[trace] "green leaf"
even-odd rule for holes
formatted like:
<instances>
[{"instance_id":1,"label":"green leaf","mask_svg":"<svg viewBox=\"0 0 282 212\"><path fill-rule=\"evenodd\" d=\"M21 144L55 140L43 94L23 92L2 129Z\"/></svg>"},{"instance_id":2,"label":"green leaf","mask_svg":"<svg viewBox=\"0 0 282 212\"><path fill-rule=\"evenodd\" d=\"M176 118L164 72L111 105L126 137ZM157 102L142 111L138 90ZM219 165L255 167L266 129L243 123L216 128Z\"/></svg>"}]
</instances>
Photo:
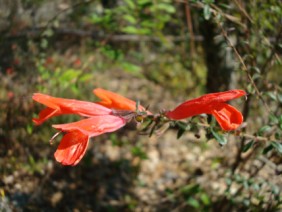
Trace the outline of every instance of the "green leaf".
<instances>
[{"instance_id":1,"label":"green leaf","mask_svg":"<svg viewBox=\"0 0 282 212\"><path fill-rule=\"evenodd\" d=\"M204 16L205 20L209 20L211 16L211 12L209 4L206 4L204 7L203 13L204 11Z\"/></svg>"},{"instance_id":2,"label":"green leaf","mask_svg":"<svg viewBox=\"0 0 282 212\"><path fill-rule=\"evenodd\" d=\"M279 122L279 121L278 117L272 114L269 115L270 124L278 124Z\"/></svg>"},{"instance_id":3,"label":"green leaf","mask_svg":"<svg viewBox=\"0 0 282 212\"><path fill-rule=\"evenodd\" d=\"M124 61L121 65L124 70L131 73L138 75L142 74L141 73L141 67L131 63L125 62Z\"/></svg>"},{"instance_id":4,"label":"green leaf","mask_svg":"<svg viewBox=\"0 0 282 212\"><path fill-rule=\"evenodd\" d=\"M137 22L137 21L134 16L127 14L123 16L123 19L127 21L132 24L136 24Z\"/></svg>"},{"instance_id":5,"label":"green leaf","mask_svg":"<svg viewBox=\"0 0 282 212\"><path fill-rule=\"evenodd\" d=\"M276 141L272 141L271 144L274 148L274 149L280 153L281 155L282 153L282 144Z\"/></svg>"},{"instance_id":6,"label":"green leaf","mask_svg":"<svg viewBox=\"0 0 282 212\"><path fill-rule=\"evenodd\" d=\"M122 31L123 32L131 34L138 34L138 28L137 28L133 26L127 26L123 28Z\"/></svg>"},{"instance_id":7,"label":"green leaf","mask_svg":"<svg viewBox=\"0 0 282 212\"><path fill-rule=\"evenodd\" d=\"M175 13L176 10L175 10L174 6L173 6L169 4L164 3L161 3L157 4L157 9L162 10L168 13Z\"/></svg>"},{"instance_id":8,"label":"green leaf","mask_svg":"<svg viewBox=\"0 0 282 212\"><path fill-rule=\"evenodd\" d=\"M54 32L51 28L49 28L45 30L42 34L42 36L50 37L53 36Z\"/></svg>"},{"instance_id":9,"label":"green leaf","mask_svg":"<svg viewBox=\"0 0 282 212\"><path fill-rule=\"evenodd\" d=\"M266 154L274 148L272 144L269 145L263 149L263 154Z\"/></svg>"},{"instance_id":10,"label":"green leaf","mask_svg":"<svg viewBox=\"0 0 282 212\"><path fill-rule=\"evenodd\" d=\"M135 4L134 1L136 0L124 0L130 9L134 9L135 8Z\"/></svg>"},{"instance_id":11,"label":"green leaf","mask_svg":"<svg viewBox=\"0 0 282 212\"><path fill-rule=\"evenodd\" d=\"M40 43L41 48L46 49L48 46L48 40L44 38L43 38Z\"/></svg>"},{"instance_id":12,"label":"green leaf","mask_svg":"<svg viewBox=\"0 0 282 212\"><path fill-rule=\"evenodd\" d=\"M177 121L176 123L178 127L184 130L185 132L187 125L185 122Z\"/></svg>"},{"instance_id":13,"label":"green leaf","mask_svg":"<svg viewBox=\"0 0 282 212\"><path fill-rule=\"evenodd\" d=\"M136 146L132 148L131 151L132 155L138 157L143 160L148 159L148 157L145 151L143 151L141 147Z\"/></svg>"},{"instance_id":14,"label":"green leaf","mask_svg":"<svg viewBox=\"0 0 282 212\"><path fill-rule=\"evenodd\" d=\"M138 5L143 6L153 5L152 4L152 0L137 0Z\"/></svg>"},{"instance_id":15,"label":"green leaf","mask_svg":"<svg viewBox=\"0 0 282 212\"><path fill-rule=\"evenodd\" d=\"M278 125L281 130L282 130L282 116L281 114L278 118L279 124L280 125Z\"/></svg>"},{"instance_id":16,"label":"green leaf","mask_svg":"<svg viewBox=\"0 0 282 212\"><path fill-rule=\"evenodd\" d=\"M177 133L177 139L178 139L184 134L185 130L183 128L179 128L178 132Z\"/></svg>"},{"instance_id":17,"label":"green leaf","mask_svg":"<svg viewBox=\"0 0 282 212\"><path fill-rule=\"evenodd\" d=\"M61 75L60 80L61 81L69 82L73 80L76 80L79 75L81 74L81 70L69 69L67 70Z\"/></svg>"},{"instance_id":18,"label":"green leaf","mask_svg":"<svg viewBox=\"0 0 282 212\"><path fill-rule=\"evenodd\" d=\"M258 136L259 134L260 136L264 134L266 132L271 130L271 127L267 125L266 125L262 127L261 127L258 132Z\"/></svg>"},{"instance_id":19,"label":"green leaf","mask_svg":"<svg viewBox=\"0 0 282 212\"><path fill-rule=\"evenodd\" d=\"M91 78L92 80L93 74L86 74L82 75L79 79L81 82L85 82L90 80Z\"/></svg>"},{"instance_id":20,"label":"green leaf","mask_svg":"<svg viewBox=\"0 0 282 212\"><path fill-rule=\"evenodd\" d=\"M32 134L33 130L33 125L29 124L28 124L26 129L28 134L30 134L28 135Z\"/></svg>"},{"instance_id":21,"label":"green leaf","mask_svg":"<svg viewBox=\"0 0 282 212\"><path fill-rule=\"evenodd\" d=\"M184 195L190 195L188 196L199 193L200 189L200 185L198 184L190 184L188 185L187 185L182 188L181 189L181 193Z\"/></svg>"},{"instance_id":22,"label":"green leaf","mask_svg":"<svg viewBox=\"0 0 282 212\"><path fill-rule=\"evenodd\" d=\"M252 140L249 142L245 145L244 144L243 151L243 152L247 152L252 146L253 148L253 144L256 143Z\"/></svg>"},{"instance_id":23,"label":"green leaf","mask_svg":"<svg viewBox=\"0 0 282 212\"><path fill-rule=\"evenodd\" d=\"M275 139L280 140L281 138L281 133L280 132L276 132L275 135Z\"/></svg>"},{"instance_id":24,"label":"green leaf","mask_svg":"<svg viewBox=\"0 0 282 212\"><path fill-rule=\"evenodd\" d=\"M275 93L273 92L267 92L267 94L266 92L267 96L269 96L272 100L277 101L277 97Z\"/></svg>"},{"instance_id":25,"label":"green leaf","mask_svg":"<svg viewBox=\"0 0 282 212\"><path fill-rule=\"evenodd\" d=\"M211 130L211 131L214 137L219 143L220 145L224 145L228 142L227 141L226 137L225 137L221 134L217 132L214 131L212 127Z\"/></svg>"},{"instance_id":26,"label":"green leaf","mask_svg":"<svg viewBox=\"0 0 282 212\"><path fill-rule=\"evenodd\" d=\"M200 198L204 205L210 205L210 201L211 202L209 197L206 193L202 193L204 194L201 194Z\"/></svg>"},{"instance_id":27,"label":"green leaf","mask_svg":"<svg viewBox=\"0 0 282 212\"><path fill-rule=\"evenodd\" d=\"M195 208L199 208L200 206L199 201L196 199L191 197L187 200L187 204Z\"/></svg>"},{"instance_id":28,"label":"green leaf","mask_svg":"<svg viewBox=\"0 0 282 212\"><path fill-rule=\"evenodd\" d=\"M281 104L282 102L282 94L278 94L277 97L278 100Z\"/></svg>"}]
</instances>

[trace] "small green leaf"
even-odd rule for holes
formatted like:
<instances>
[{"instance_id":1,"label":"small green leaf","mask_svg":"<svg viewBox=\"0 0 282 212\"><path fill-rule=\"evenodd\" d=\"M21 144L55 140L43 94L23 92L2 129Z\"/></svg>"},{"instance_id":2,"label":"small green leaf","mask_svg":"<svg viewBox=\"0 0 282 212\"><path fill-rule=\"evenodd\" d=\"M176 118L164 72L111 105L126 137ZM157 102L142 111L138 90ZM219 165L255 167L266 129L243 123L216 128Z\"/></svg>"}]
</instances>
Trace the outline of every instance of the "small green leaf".
<instances>
[{"instance_id":1,"label":"small green leaf","mask_svg":"<svg viewBox=\"0 0 282 212\"><path fill-rule=\"evenodd\" d=\"M190 195L188 196L199 193L200 189L200 185L198 184L190 184L188 185L187 185L181 188L181 193L184 195L188 195L186 196Z\"/></svg>"},{"instance_id":2,"label":"small green leaf","mask_svg":"<svg viewBox=\"0 0 282 212\"><path fill-rule=\"evenodd\" d=\"M29 135L32 134L33 130L33 125L29 124L27 125L27 129L26 129Z\"/></svg>"},{"instance_id":3,"label":"small green leaf","mask_svg":"<svg viewBox=\"0 0 282 212\"><path fill-rule=\"evenodd\" d=\"M85 82L91 80L92 77L93 79L93 74L86 74L82 75L79 79L81 82Z\"/></svg>"},{"instance_id":4,"label":"small green leaf","mask_svg":"<svg viewBox=\"0 0 282 212\"><path fill-rule=\"evenodd\" d=\"M282 144L276 141L272 141L271 144L281 155L282 153Z\"/></svg>"},{"instance_id":5,"label":"small green leaf","mask_svg":"<svg viewBox=\"0 0 282 212\"><path fill-rule=\"evenodd\" d=\"M143 160L148 159L148 157L145 151L143 151L141 147L137 146L136 146L132 148L131 151L132 155L136 157L138 157Z\"/></svg>"},{"instance_id":6,"label":"small green leaf","mask_svg":"<svg viewBox=\"0 0 282 212\"><path fill-rule=\"evenodd\" d=\"M281 133L280 132L276 132L275 135L275 139L280 140L281 138Z\"/></svg>"},{"instance_id":7,"label":"small green leaf","mask_svg":"<svg viewBox=\"0 0 282 212\"><path fill-rule=\"evenodd\" d=\"M281 114L278 118L279 124L280 125L278 125L281 130L282 130L282 116Z\"/></svg>"},{"instance_id":8,"label":"small green leaf","mask_svg":"<svg viewBox=\"0 0 282 212\"><path fill-rule=\"evenodd\" d=\"M159 3L158 5L157 3L157 8L158 10L162 10L168 13L175 13L176 9L175 11L175 7L170 4L164 3Z\"/></svg>"},{"instance_id":9,"label":"small green leaf","mask_svg":"<svg viewBox=\"0 0 282 212\"><path fill-rule=\"evenodd\" d=\"M123 19L127 21L132 24L136 24L137 22L136 18L134 16L127 14L123 16Z\"/></svg>"},{"instance_id":10,"label":"small green leaf","mask_svg":"<svg viewBox=\"0 0 282 212\"><path fill-rule=\"evenodd\" d=\"M204 205L210 205L210 200L209 196L205 193L201 194L200 198Z\"/></svg>"},{"instance_id":11,"label":"small green leaf","mask_svg":"<svg viewBox=\"0 0 282 212\"><path fill-rule=\"evenodd\" d=\"M40 43L41 48L46 49L48 46L48 40L43 38Z\"/></svg>"},{"instance_id":12,"label":"small green leaf","mask_svg":"<svg viewBox=\"0 0 282 212\"><path fill-rule=\"evenodd\" d=\"M218 134L220 133L214 131L212 127L211 130L211 131L214 137L219 143L221 145L225 145L227 142L226 136L225 138L222 134Z\"/></svg>"},{"instance_id":13,"label":"small green leaf","mask_svg":"<svg viewBox=\"0 0 282 212\"><path fill-rule=\"evenodd\" d=\"M185 130L183 128L179 128L178 132L177 133L177 139L178 139L184 134Z\"/></svg>"},{"instance_id":14,"label":"small green leaf","mask_svg":"<svg viewBox=\"0 0 282 212\"><path fill-rule=\"evenodd\" d=\"M191 197L187 200L187 204L195 208L199 208L200 206L200 205L197 199Z\"/></svg>"},{"instance_id":15,"label":"small green leaf","mask_svg":"<svg viewBox=\"0 0 282 212\"><path fill-rule=\"evenodd\" d=\"M81 70L71 69L67 69L69 70L64 71L60 78L60 81L69 82L73 80L76 80L81 73Z\"/></svg>"},{"instance_id":16,"label":"small green leaf","mask_svg":"<svg viewBox=\"0 0 282 212\"><path fill-rule=\"evenodd\" d=\"M275 93L273 92L267 92L267 94L272 100L277 101L277 97Z\"/></svg>"},{"instance_id":17,"label":"small green leaf","mask_svg":"<svg viewBox=\"0 0 282 212\"><path fill-rule=\"evenodd\" d=\"M144 127L140 130L143 131L147 131L152 124L153 122L154 121L150 119L148 120L144 119L146 120L143 122L144 126L143 124Z\"/></svg>"},{"instance_id":18,"label":"small green leaf","mask_svg":"<svg viewBox=\"0 0 282 212\"><path fill-rule=\"evenodd\" d=\"M254 141L252 140L249 142L245 145L244 144L243 151L243 152L247 152L252 146L253 148Z\"/></svg>"},{"instance_id":19,"label":"small green leaf","mask_svg":"<svg viewBox=\"0 0 282 212\"><path fill-rule=\"evenodd\" d=\"M277 98L281 104L282 102L282 94L278 94L277 97Z\"/></svg>"},{"instance_id":20,"label":"small green leaf","mask_svg":"<svg viewBox=\"0 0 282 212\"><path fill-rule=\"evenodd\" d=\"M186 123L184 122L179 121L175 123L177 124L177 126L182 129L185 130L186 130Z\"/></svg>"},{"instance_id":21,"label":"small green leaf","mask_svg":"<svg viewBox=\"0 0 282 212\"><path fill-rule=\"evenodd\" d=\"M122 32L130 34L139 34L139 29L134 26L127 26L122 28Z\"/></svg>"},{"instance_id":22,"label":"small green leaf","mask_svg":"<svg viewBox=\"0 0 282 212\"><path fill-rule=\"evenodd\" d=\"M271 127L267 125L266 125L262 127L261 127L258 132L258 136L259 134L260 136L264 134L266 132L271 130Z\"/></svg>"},{"instance_id":23,"label":"small green leaf","mask_svg":"<svg viewBox=\"0 0 282 212\"><path fill-rule=\"evenodd\" d=\"M130 9L134 9L135 7L135 1L133 0L124 0Z\"/></svg>"},{"instance_id":24,"label":"small green leaf","mask_svg":"<svg viewBox=\"0 0 282 212\"><path fill-rule=\"evenodd\" d=\"M204 7L203 13L204 11L204 16L205 20L209 20L211 16L211 12L209 4L206 4Z\"/></svg>"},{"instance_id":25,"label":"small green leaf","mask_svg":"<svg viewBox=\"0 0 282 212\"><path fill-rule=\"evenodd\" d=\"M271 144L269 145L263 149L263 154L266 154L273 149L273 145Z\"/></svg>"},{"instance_id":26,"label":"small green leaf","mask_svg":"<svg viewBox=\"0 0 282 212\"><path fill-rule=\"evenodd\" d=\"M278 124L279 122L279 121L278 117L272 114L269 115L270 124Z\"/></svg>"},{"instance_id":27,"label":"small green leaf","mask_svg":"<svg viewBox=\"0 0 282 212\"><path fill-rule=\"evenodd\" d=\"M124 61L121 65L124 70L130 73L137 75L141 75L141 69L142 71L141 67L131 63L125 62Z\"/></svg>"}]
</instances>

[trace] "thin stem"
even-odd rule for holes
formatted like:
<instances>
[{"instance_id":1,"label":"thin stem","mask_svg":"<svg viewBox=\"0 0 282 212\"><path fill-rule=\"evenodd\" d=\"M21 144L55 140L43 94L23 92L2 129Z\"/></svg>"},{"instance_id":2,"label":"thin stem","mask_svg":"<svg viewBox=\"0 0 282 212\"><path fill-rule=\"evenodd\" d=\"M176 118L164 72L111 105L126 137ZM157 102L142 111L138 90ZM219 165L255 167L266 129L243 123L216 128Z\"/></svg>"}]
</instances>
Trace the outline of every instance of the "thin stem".
<instances>
[{"instance_id":1,"label":"thin stem","mask_svg":"<svg viewBox=\"0 0 282 212\"><path fill-rule=\"evenodd\" d=\"M220 23L219 25L220 27L223 35L225 38L228 44L233 50L236 56L240 62L242 66L242 70L247 74L248 81L249 80L253 87L257 95L262 102L264 106L267 111L267 112L272 113L272 112L267 104L263 98L262 95L258 89L255 83L250 74L246 65L245 64L243 59L239 53L234 45L233 45L228 36L227 33L221 25Z\"/></svg>"}]
</instances>

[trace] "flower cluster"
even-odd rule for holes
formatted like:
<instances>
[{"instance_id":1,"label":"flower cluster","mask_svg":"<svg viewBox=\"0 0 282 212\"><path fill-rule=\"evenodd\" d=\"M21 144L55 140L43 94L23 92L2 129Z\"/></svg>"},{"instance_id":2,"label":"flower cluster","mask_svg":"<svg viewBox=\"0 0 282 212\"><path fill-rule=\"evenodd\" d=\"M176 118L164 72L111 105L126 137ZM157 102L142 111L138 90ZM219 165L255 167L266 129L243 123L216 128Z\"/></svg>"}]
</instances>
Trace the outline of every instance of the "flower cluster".
<instances>
[{"instance_id":1,"label":"flower cluster","mask_svg":"<svg viewBox=\"0 0 282 212\"><path fill-rule=\"evenodd\" d=\"M54 155L57 161L64 165L76 165L82 158L86 151L88 144L90 138L106 133L113 132L123 127L133 117L139 116L141 111L142 115L152 116L152 113L147 110L142 106L131 100L112 92L99 88L93 90L94 94L101 99L99 102L88 102L71 99L57 98L48 95L37 93L33 94L33 100L38 102L46 106L39 114L38 118L34 118L33 121L37 126L41 124L52 117L67 114L77 114L84 118L79 121L65 124L60 124L52 125L55 129L65 133ZM227 104L227 101L240 97L247 94L242 90L230 90L230 91L208 94L195 99L189 100L181 104L173 110L160 114L170 120L178 120L183 119L204 113L213 115L223 130L234 130L240 126L243 121L243 116L237 109Z\"/></svg>"}]
</instances>

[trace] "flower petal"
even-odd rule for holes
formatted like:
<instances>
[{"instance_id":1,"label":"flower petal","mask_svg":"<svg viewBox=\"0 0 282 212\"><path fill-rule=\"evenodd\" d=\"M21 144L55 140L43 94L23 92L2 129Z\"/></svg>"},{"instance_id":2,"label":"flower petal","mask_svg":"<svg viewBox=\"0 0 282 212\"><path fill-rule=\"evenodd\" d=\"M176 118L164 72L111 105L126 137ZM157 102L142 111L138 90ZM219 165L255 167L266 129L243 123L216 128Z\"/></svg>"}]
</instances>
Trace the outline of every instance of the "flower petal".
<instances>
[{"instance_id":1,"label":"flower petal","mask_svg":"<svg viewBox=\"0 0 282 212\"><path fill-rule=\"evenodd\" d=\"M241 96L246 95L246 92L242 90L230 90L228 91L215 93L207 94L195 99L189 100L181 104L174 109L174 110L166 112L166 116L171 119L178 120L186 118L204 113L209 114L210 114L212 109L217 105L230 100L241 97Z\"/></svg>"},{"instance_id":2,"label":"flower petal","mask_svg":"<svg viewBox=\"0 0 282 212\"><path fill-rule=\"evenodd\" d=\"M85 153L88 145L89 137L85 135L79 131L71 131L64 135L58 147L58 148L54 154L55 159L60 163L64 165L70 165L74 166L75 165L81 160Z\"/></svg>"},{"instance_id":3,"label":"flower petal","mask_svg":"<svg viewBox=\"0 0 282 212\"><path fill-rule=\"evenodd\" d=\"M174 110L166 112L166 116L171 119L178 120L184 119L190 117L197 115L203 114L204 113L209 114L210 112L210 108L208 104L204 104L200 101L197 100L199 99L192 99L194 100L189 100L175 108Z\"/></svg>"},{"instance_id":4,"label":"flower petal","mask_svg":"<svg viewBox=\"0 0 282 212\"><path fill-rule=\"evenodd\" d=\"M236 89L232 90L221 92L207 94L199 98L202 98L202 101L204 101L208 103L223 102L227 102L227 101L235 99L246 95L246 92L243 90Z\"/></svg>"},{"instance_id":5,"label":"flower petal","mask_svg":"<svg viewBox=\"0 0 282 212\"><path fill-rule=\"evenodd\" d=\"M55 109L51 108L46 108L42 110L39 114L39 118L33 118L33 122L37 125L40 125L41 124L48 119L59 114L60 109L59 108Z\"/></svg>"},{"instance_id":6,"label":"flower petal","mask_svg":"<svg viewBox=\"0 0 282 212\"><path fill-rule=\"evenodd\" d=\"M230 105L229 105L225 103L220 103L222 104L218 104L211 112L211 114L215 117L217 121L220 125L222 129L227 131L236 129L241 125L243 121L243 117L240 111Z\"/></svg>"},{"instance_id":7,"label":"flower petal","mask_svg":"<svg viewBox=\"0 0 282 212\"><path fill-rule=\"evenodd\" d=\"M110 91L105 90L101 88L98 88L93 90L93 93L101 99L101 101L96 103L104 106L108 108L119 110L126 110L135 111L136 109L136 102L117 94ZM140 111L145 111L145 109L144 107L140 105L139 108Z\"/></svg>"},{"instance_id":8,"label":"flower petal","mask_svg":"<svg viewBox=\"0 0 282 212\"><path fill-rule=\"evenodd\" d=\"M77 130L86 135L90 137L95 136L97 136L104 133L111 132L115 131L122 127L126 124L126 120L120 117L111 115L106 115L102 116L96 116L78 121L66 124L53 125L51 126L59 130L66 131L77 131Z\"/></svg>"},{"instance_id":9,"label":"flower petal","mask_svg":"<svg viewBox=\"0 0 282 212\"><path fill-rule=\"evenodd\" d=\"M71 99L58 98L43 94L39 93L35 93L33 96L33 100L37 101L38 102L47 106L47 108L41 111L38 118L33 119L33 120L36 124L40 124L52 117L65 114L75 114L88 117L90 116L105 115L110 114L113 112L111 110L98 104L90 102Z\"/></svg>"}]
</instances>

